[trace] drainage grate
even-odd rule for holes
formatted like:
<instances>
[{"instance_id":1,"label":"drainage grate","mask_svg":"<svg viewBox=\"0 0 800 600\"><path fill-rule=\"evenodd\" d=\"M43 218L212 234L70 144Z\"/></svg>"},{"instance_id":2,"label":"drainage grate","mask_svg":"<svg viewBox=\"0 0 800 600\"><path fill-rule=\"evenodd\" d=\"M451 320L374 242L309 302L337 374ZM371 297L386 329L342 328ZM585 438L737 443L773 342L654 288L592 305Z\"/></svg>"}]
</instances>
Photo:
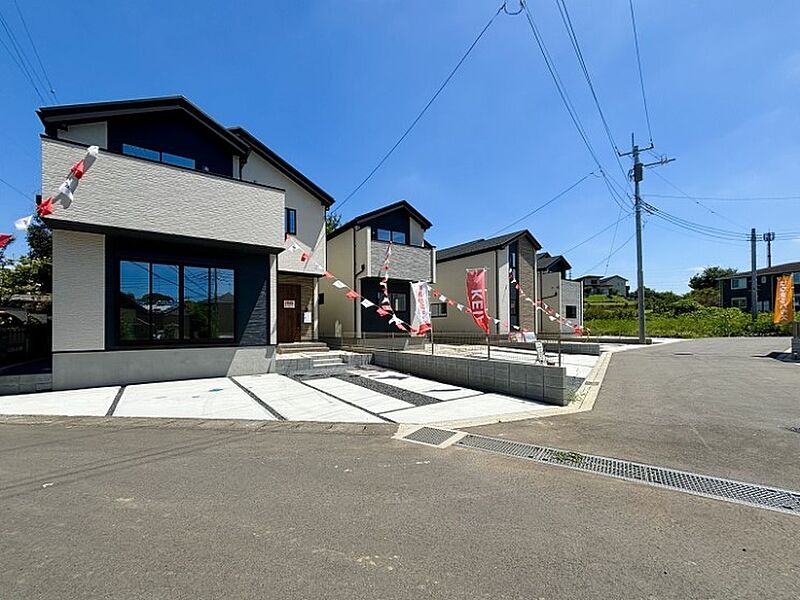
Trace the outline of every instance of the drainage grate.
<instances>
[{"instance_id":1,"label":"drainage grate","mask_svg":"<svg viewBox=\"0 0 800 600\"><path fill-rule=\"evenodd\" d=\"M445 442L455 435L455 432L445 430L436 428L427 427L423 427L403 437L404 440L411 441L436 446L438 446Z\"/></svg>"},{"instance_id":2,"label":"drainage grate","mask_svg":"<svg viewBox=\"0 0 800 600\"><path fill-rule=\"evenodd\" d=\"M724 479L610 458L597 456L470 434L457 441L454 445L513 456L627 480L685 492L697 495L800 515L800 492L795 492Z\"/></svg>"}]
</instances>

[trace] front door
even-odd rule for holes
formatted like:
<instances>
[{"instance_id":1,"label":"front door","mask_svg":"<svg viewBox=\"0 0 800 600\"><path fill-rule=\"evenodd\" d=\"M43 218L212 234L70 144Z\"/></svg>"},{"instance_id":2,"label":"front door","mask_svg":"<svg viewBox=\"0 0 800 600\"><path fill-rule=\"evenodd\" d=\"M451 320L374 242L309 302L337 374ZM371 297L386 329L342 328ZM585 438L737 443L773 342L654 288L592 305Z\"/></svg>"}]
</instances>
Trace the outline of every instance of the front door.
<instances>
[{"instance_id":1,"label":"front door","mask_svg":"<svg viewBox=\"0 0 800 600\"><path fill-rule=\"evenodd\" d=\"M300 291L300 286L287 284L278 284L278 343L296 342L300 341L301 316Z\"/></svg>"}]
</instances>

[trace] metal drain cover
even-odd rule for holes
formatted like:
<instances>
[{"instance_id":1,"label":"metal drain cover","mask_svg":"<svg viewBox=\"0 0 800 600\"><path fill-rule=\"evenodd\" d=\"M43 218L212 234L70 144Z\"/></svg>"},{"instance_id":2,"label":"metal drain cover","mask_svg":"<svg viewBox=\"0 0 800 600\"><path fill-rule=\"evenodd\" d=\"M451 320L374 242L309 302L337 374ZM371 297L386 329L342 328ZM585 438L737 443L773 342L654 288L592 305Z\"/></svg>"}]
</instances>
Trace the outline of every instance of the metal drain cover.
<instances>
[{"instance_id":1,"label":"metal drain cover","mask_svg":"<svg viewBox=\"0 0 800 600\"><path fill-rule=\"evenodd\" d=\"M469 434L456 442L454 446L477 449L598 474L716 499L788 513L800 515L800 492L768 487L638 463L500 439Z\"/></svg>"},{"instance_id":2,"label":"metal drain cover","mask_svg":"<svg viewBox=\"0 0 800 600\"><path fill-rule=\"evenodd\" d=\"M407 435L401 439L434 446L438 446L445 442L454 436L456 432L430 427L422 427Z\"/></svg>"}]
</instances>

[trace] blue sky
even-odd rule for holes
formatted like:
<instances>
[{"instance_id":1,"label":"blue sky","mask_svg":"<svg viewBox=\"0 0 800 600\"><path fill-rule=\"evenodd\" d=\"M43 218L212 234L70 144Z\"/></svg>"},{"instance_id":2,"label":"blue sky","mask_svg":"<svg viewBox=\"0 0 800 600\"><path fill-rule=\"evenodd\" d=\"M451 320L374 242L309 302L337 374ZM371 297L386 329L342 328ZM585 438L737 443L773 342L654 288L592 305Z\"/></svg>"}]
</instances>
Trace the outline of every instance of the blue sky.
<instances>
[{"instance_id":1,"label":"blue sky","mask_svg":"<svg viewBox=\"0 0 800 600\"><path fill-rule=\"evenodd\" d=\"M192 2L123 2L19 0L61 104L182 93L225 125L243 125L340 200L356 186L408 125L498 7L498 1L328 0L297 2ZM762 3L710 1L635 2L653 134L658 151L678 159L657 171L680 189L697 196L798 196L800 149L800 46L792 42L800 26L800 12L792 1ZM500 15L441 96L375 177L341 210L345 218L404 197L434 222L428 238L440 248L494 233L596 168L556 93L524 17ZM626 0L566 2L593 81L617 144L628 148L632 131L643 144L647 137ZM39 191L39 98L0 45L0 176L30 196ZM710 264L748 268L749 245L705 239L650 217L645 229L646 286L683 292L694 269ZM650 194L679 194L650 170L642 186L646 200L682 218L724 229L800 231L800 199L769 202L702 201L706 208L684 198L646 197ZM619 210L600 179L593 177L523 223L552 254L566 250L617 220ZM589 137L611 176L622 179L554 3L536 0L529 4ZM605 272L607 255L633 235L632 218L609 230L568 255L575 276ZM13 229L12 221L31 212L32 202L0 183L0 231ZM635 247L631 241L610 258L607 271L635 279ZM774 263L800 260L800 241L785 240L773 244ZM21 41L26 39L12 0L0 0L0 11ZM9 254L18 255L25 247L17 241ZM759 263L765 263L765 249L759 244Z\"/></svg>"}]
</instances>

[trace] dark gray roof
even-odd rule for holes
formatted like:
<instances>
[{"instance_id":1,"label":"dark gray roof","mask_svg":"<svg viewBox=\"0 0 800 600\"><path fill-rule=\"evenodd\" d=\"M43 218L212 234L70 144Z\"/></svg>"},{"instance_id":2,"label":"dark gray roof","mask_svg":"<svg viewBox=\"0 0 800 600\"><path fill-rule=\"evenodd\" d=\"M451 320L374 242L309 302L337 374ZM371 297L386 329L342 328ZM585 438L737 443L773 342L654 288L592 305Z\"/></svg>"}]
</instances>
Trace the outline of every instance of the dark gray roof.
<instances>
[{"instance_id":1,"label":"dark gray roof","mask_svg":"<svg viewBox=\"0 0 800 600\"><path fill-rule=\"evenodd\" d=\"M539 249L542 247L527 229L518 231L487 239L480 239L458 245L438 251L436 256L437 262L442 262L498 249L506 246L522 236L527 236L533 244L535 249Z\"/></svg>"},{"instance_id":2,"label":"dark gray roof","mask_svg":"<svg viewBox=\"0 0 800 600\"><path fill-rule=\"evenodd\" d=\"M758 269L756 272L757 276L764 275L777 275L800 272L800 262L792 262L788 263L785 263L766 268ZM720 280L749 276L752 272L748 271L743 271L725 277L717 278Z\"/></svg>"},{"instance_id":3,"label":"dark gray roof","mask_svg":"<svg viewBox=\"0 0 800 600\"><path fill-rule=\"evenodd\" d=\"M170 96L124 100L108 101L42 107L36 112L49 134L51 129L67 124L95 121L114 116L172 110L180 110L194 118L227 143L237 153L245 155L249 147L242 140L195 105L182 95Z\"/></svg>"},{"instance_id":4,"label":"dark gray roof","mask_svg":"<svg viewBox=\"0 0 800 600\"><path fill-rule=\"evenodd\" d=\"M546 252L542 252L537 254L538 271L549 271L554 266L561 262L561 266L557 271L567 270L571 269L571 265L564 256L560 255L552 256Z\"/></svg>"},{"instance_id":5,"label":"dark gray roof","mask_svg":"<svg viewBox=\"0 0 800 600\"><path fill-rule=\"evenodd\" d=\"M410 214L422 227L425 230L429 229L433 224L408 202L404 199L391 204L357 216L340 226L326 238L331 239L354 226L381 215L400 209L404 210Z\"/></svg>"}]
</instances>

